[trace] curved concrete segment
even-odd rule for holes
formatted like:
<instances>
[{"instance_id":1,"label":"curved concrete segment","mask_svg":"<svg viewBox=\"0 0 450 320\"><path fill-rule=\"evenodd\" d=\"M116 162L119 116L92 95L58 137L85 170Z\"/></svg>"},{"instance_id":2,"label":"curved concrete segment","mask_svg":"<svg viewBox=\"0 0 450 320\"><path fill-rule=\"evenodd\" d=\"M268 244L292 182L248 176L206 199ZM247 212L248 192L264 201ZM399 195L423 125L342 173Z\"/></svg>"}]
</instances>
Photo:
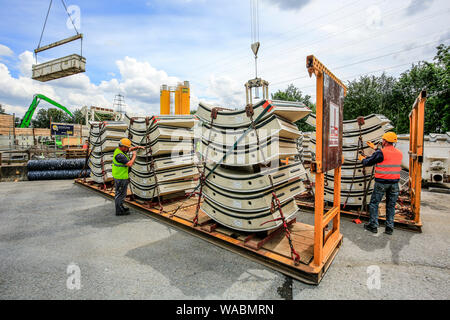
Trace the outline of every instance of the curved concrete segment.
<instances>
[{"instance_id":1,"label":"curved concrete segment","mask_svg":"<svg viewBox=\"0 0 450 320\"><path fill-rule=\"evenodd\" d=\"M282 220L267 222L280 217L278 209L272 213L270 207L256 212L246 212L239 210L231 210L211 201L207 198L205 198L202 204L201 209L205 214L224 225L236 230L245 231L256 232L270 230L278 227L282 225ZM298 208L293 198L281 205L284 217L288 220L294 216L297 212Z\"/></svg>"},{"instance_id":2,"label":"curved concrete segment","mask_svg":"<svg viewBox=\"0 0 450 320\"><path fill-rule=\"evenodd\" d=\"M217 167L213 174L208 177L208 183L223 190L237 193L250 194L265 191L271 188L271 182L269 177L269 173L272 177L272 180L274 187L293 179L297 179L306 180L306 172L301 162L295 162L281 167L277 167L256 173L253 173L252 167L245 167L239 170L234 170L226 168L222 166ZM211 171L213 166L210 164L206 166L205 176Z\"/></svg>"},{"instance_id":3,"label":"curved concrete segment","mask_svg":"<svg viewBox=\"0 0 450 320\"><path fill-rule=\"evenodd\" d=\"M383 115L377 114L371 114L364 117L364 125L360 126L362 130L375 126L380 125L390 124L390 120ZM359 131L359 127L357 119L353 119L349 120L343 120L343 132ZM316 118L315 114L310 114L306 121L310 125L314 127L316 126Z\"/></svg>"},{"instance_id":4,"label":"curved concrete segment","mask_svg":"<svg viewBox=\"0 0 450 320\"><path fill-rule=\"evenodd\" d=\"M296 125L283 119L276 115L273 115L255 125L257 133L250 131L238 145L254 145L258 143L257 134L259 137L260 142L267 140L271 137L275 137L291 139L298 139L301 135ZM214 143L232 146L245 131L247 127L226 128L214 126L212 126L208 123L204 122L201 127L202 131L202 136L206 139L214 142Z\"/></svg>"},{"instance_id":5,"label":"curved concrete segment","mask_svg":"<svg viewBox=\"0 0 450 320\"><path fill-rule=\"evenodd\" d=\"M256 144L251 146L239 146L224 159L223 164L231 166L245 166L259 164L266 164L274 160L283 159L297 155L298 151L296 141L291 139L274 138L272 137L261 143L259 147ZM200 151L205 158L213 162L219 162L228 151L230 147L212 142L209 143L203 139L200 145Z\"/></svg>"},{"instance_id":6,"label":"curved concrete segment","mask_svg":"<svg viewBox=\"0 0 450 320\"><path fill-rule=\"evenodd\" d=\"M206 198L215 203L215 204L230 210L241 211L247 213L260 211L271 207L272 203L272 189L261 192L256 192L252 194L246 194L234 193L220 189L206 182L206 183L203 187L203 192ZM298 179L293 181L285 183L274 188L277 197L281 203L288 201L297 195L305 191L304 183Z\"/></svg>"},{"instance_id":7,"label":"curved concrete segment","mask_svg":"<svg viewBox=\"0 0 450 320\"><path fill-rule=\"evenodd\" d=\"M156 125L162 125L183 128L193 128L196 122L195 116L191 115L161 115L152 117L148 117L148 122L146 119L147 117L132 117L126 114L124 120L128 127L136 131L141 131L145 132L150 124L152 127Z\"/></svg>"},{"instance_id":8,"label":"curved concrete segment","mask_svg":"<svg viewBox=\"0 0 450 320\"><path fill-rule=\"evenodd\" d=\"M143 186L132 180L130 180L130 187L134 195L142 199L151 200L158 195L161 196L173 193L182 192L188 192L194 189L197 185L198 181L191 180L187 180L175 181L159 183L157 187L154 184L152 185Z\"/></svg>"},{"instance_id":9,"label":"curved concrete segment","mask_svg":"<svg viewBox=\"0 0 450 320\"><path fill-rule=\"evenodd\" d=\"M146 143L147 139L146 133L148 136L148 140L153 141L159 139L166 139L174 141L188 140L192 140L194 137L194 133L193 129L176 127L170 126L158 125L151 128L147 131L138 131L132 128L128 129L128 136L134 144L142 144Z\"/></svg>"},{"instance_id":10,"label":"curved concrete segment","mask_svg":"<svg viewBox=\"0 0 450 320\"><path fill-rule=\"evenodd\" d=\"M298 102L293 102L273 100L261 100L253 105L254 114L252 119L256 119L263 111L265 107L270 109L261 120L261 121L275 114L288 121L294 122L303 118L310 114L311 110L303 104ZM217 117L213 122L214 126L229 128L248 127L251 125L251 121L249 117L247 117L245 109L239 110L222 110L217 112ZM206 123L211 123L211 111L215 106L200 102L197 111L196 116L202 121Z\"/></svg>"},{"instance_id":11,"label":"curved concrete segment","mask_svg":"<svg viewBox=\"0 0 450 320\"><path fill-rule=\"evenodd\" d=\"M187 167L174 168L166 170L158 171L156 172L157 182L166 182L181 179L187 179L197 177L199 172L196 166L185 166ZM150 167L144 172L136 170L133 165L130 174L130 179L143 186L148 185L152 185L156 183L154 175Z\"/></svg>"}]
</instances>

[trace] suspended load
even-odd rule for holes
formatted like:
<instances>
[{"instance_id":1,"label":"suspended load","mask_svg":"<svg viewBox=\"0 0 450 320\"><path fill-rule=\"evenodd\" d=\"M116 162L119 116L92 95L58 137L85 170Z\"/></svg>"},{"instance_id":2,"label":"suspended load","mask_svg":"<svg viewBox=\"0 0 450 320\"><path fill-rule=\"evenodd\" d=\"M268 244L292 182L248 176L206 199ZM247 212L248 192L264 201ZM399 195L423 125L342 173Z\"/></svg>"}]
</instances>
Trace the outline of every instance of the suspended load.
<instances>
[{"instance_id":1,"label":"suspended load","mask_svg":"<svg viewBox=\"0 0 450 320\"><path fill-rule=\"evenodd\" d=\"M45 28L52 3L52 0L50 3L38 46L34 51L36 62L32 67L32 79L43 82L57 79L81 73L86 71L86 60L82 55L82 46L83 34L79 33L71 17L63 0L61 1L77 34L73 36L41 47L42 36ZM60 58L55 59L39 64L37 60L37 53L54 48L76 40L80 40L80 54L73 54Z\"/></svg>"}]
</instances>

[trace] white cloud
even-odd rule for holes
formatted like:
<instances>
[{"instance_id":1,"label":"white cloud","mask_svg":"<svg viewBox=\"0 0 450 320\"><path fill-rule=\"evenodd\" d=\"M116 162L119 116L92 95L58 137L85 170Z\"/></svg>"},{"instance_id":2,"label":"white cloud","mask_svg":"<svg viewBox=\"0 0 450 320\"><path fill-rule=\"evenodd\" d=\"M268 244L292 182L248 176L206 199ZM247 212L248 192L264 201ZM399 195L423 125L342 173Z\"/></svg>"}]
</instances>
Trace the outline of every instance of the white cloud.
<instances>
[{"instance_id":1,"label":"white cloud","mask_svg":"<svg viewBox=\"0 0 450 320\"><path fill-rule=\"evenodd\" d=\"M32 66L34 61L32 52L29 51L25 51L19 55L19 69L22 75L26 77L31 77L32 71Z\"/></svg>"},{"instance_id":2,"label":"white cloud","mask_svg":"<svg viewBox=\"0 0 450 320\"><path fill-rule=\"evenodd\" d=\"M414 15L419 12L423 11L427 9L432 5L433 1L434 0L411 0L410 4L407 9L406 13L408 14L406 15Z\"/></svg>"},{"instance_id":3,"label":"white cloud","mask_svg":"<svg viewBox=\"0 0 450 320\"><path fill-rule=\"evenodd\" d=\"M12 50L8 47L4 45L0 44L0 56L12 56L14 54Z\"/></svg>"},{"instance_id":4,"label":"white cloud","mask_svg":"<svg viewBox=\"0 0 450 320\"><path fill-rule=\"evenodd\" d=\"M45 83L38 82L31 79L31 67L33 63L33 56L31 52L25 51L18 56L18 67L20 74L17 78L12 76L6 64L0 63L0 102L6 107L6 111L10 113L14 112L18 115L23 115L31 101L34 94L39 93L44 94L72 110L86 105L91 106L111 107L114 96L119 93L125 96L126 112L136 115L151 115L159 113L160 85L165 84L172 86L176 85L181 80L176 77L169 76L165 71L156 69L148 62L139 61L128 56L116 62L120 74L118 78L114 78L108 81L101 81L100 85L93 84L87 74L83 73ZM198 103L197 97L191 93L191 102Z\"/></svg>"},{"instance_id":5,"label":"white cloud","mask_svg":"<svg viewBox=\"0 0 450 320\"><path fill-rule=\"evenodd\" d=\"M273 4L278 6L280 9L287 10L298 10L300 9L310 2L310 0L266 0L269 2Z\"/></svg>"},{"instance_id":6,"label":"white cloud","mask_svg":"<svg viewBox=\"0 0 450 320\"><path fill-rule=\"evenodd\" d=\"M208 102L218 104L226 108L243 108L245 103L245 94L244 85L235 81L231 78L226 76L222 76L216 77L215 75L211 75L209 79L209 85L206 91L207 95L210 97L210 101L205 101ZM214 97L219 97L215 100Z\"/></svg>"}]
</instances>

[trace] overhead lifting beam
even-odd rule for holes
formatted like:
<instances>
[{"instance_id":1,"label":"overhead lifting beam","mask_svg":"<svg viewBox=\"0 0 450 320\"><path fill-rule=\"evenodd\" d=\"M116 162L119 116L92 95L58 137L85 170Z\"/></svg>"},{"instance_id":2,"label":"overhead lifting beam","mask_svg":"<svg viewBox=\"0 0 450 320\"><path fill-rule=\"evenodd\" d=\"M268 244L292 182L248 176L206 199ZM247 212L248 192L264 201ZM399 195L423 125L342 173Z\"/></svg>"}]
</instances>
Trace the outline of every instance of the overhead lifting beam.
<instances>
[{"instance_id":1,"label":"overhead lifting beam","mask_svg":"<svg viewBox=\"0 0 450 320\"><path fill-rule=\"evenodd\" d=\"M58 46L83 38L83 34L77 34L77 35L61 40L35 49L34 52L35 54Z\"/></svg>"}]
</instances>

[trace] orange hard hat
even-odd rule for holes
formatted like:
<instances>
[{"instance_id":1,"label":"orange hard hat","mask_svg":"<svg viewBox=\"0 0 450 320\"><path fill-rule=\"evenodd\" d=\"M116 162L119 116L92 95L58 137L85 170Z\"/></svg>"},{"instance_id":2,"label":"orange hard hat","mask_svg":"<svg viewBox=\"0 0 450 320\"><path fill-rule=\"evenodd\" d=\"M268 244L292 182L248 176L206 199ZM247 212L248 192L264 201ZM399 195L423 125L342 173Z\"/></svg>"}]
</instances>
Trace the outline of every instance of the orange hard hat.
<instances>
[{"instance_id":1,"label":"orange hard hat","mask_svg":"<svg viewBox=\"0 0 450 320\"><path fill-rule=\"evenodd\" d=\"M120 140L120 145L125 146L129 148L131 147L131 142L128 138L124 138Z\"/></svg>"},{"instance_id":2,"label":"orange hard hat","mask_svg":"<svg viewBox=\"0 0 450 320\"><path fill-rule=\"evenodd\" d=\"M397 135L393 132L386 132L382 137L382 139L386 140L388 142L393 143L397 142Z\"/></svg>"}]
</instances>

